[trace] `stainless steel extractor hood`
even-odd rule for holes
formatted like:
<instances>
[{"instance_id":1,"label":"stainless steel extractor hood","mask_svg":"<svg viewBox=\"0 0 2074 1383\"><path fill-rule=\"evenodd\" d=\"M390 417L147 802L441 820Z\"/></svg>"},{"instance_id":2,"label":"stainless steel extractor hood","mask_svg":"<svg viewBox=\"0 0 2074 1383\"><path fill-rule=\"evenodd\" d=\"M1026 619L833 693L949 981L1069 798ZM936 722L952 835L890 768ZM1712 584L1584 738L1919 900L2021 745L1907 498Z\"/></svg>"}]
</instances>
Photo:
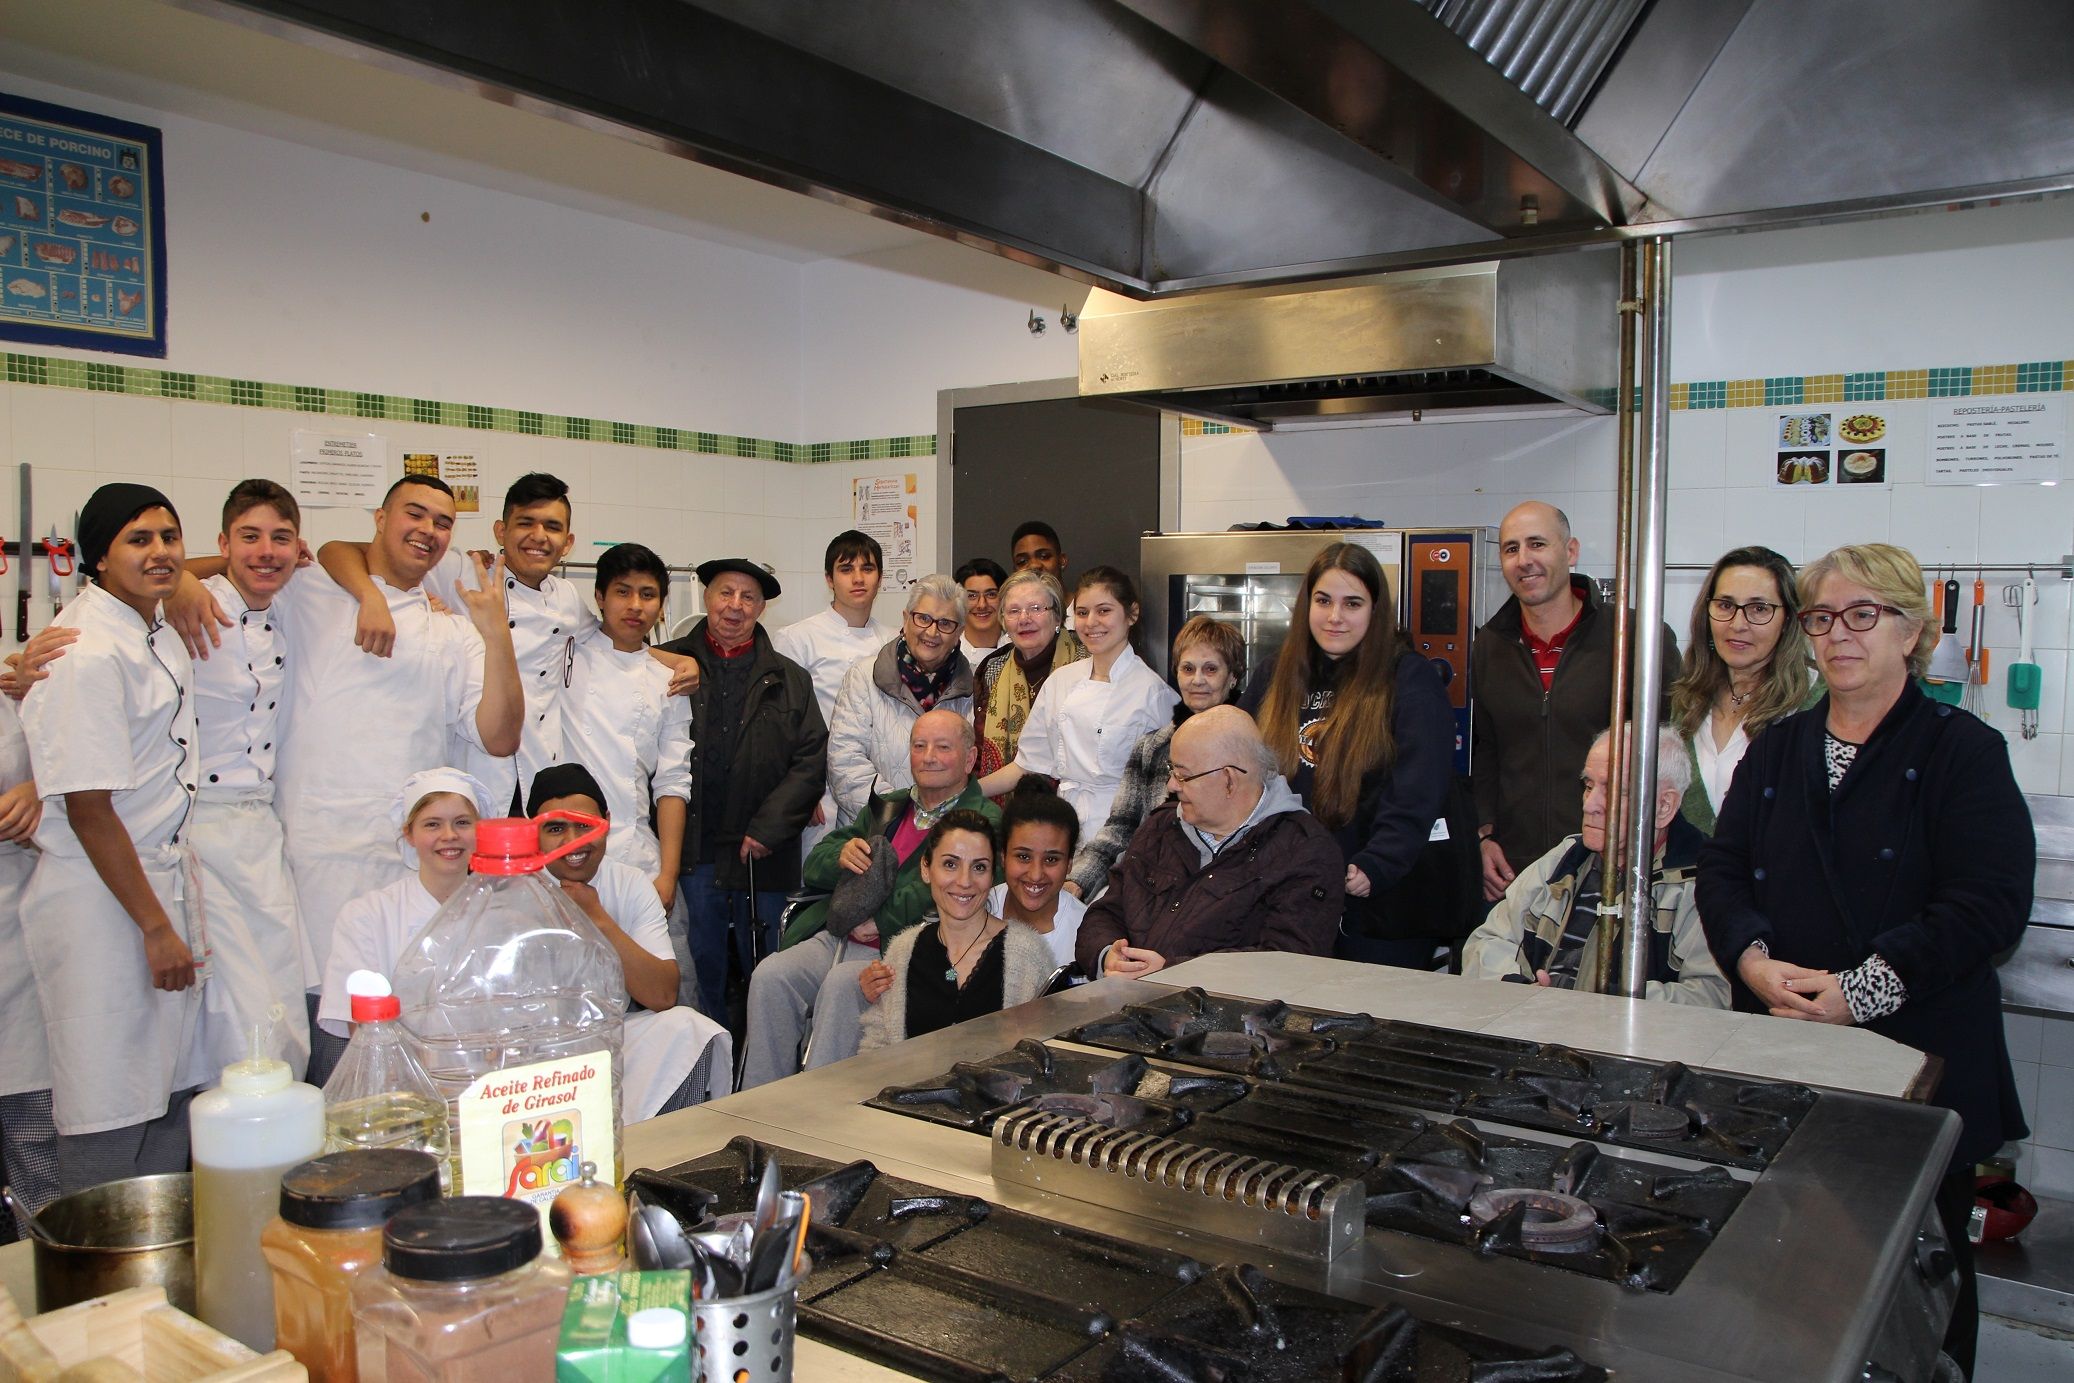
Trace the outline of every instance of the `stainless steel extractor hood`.
<instances>
[{"instance_id":1,"label":"stainless steel extractor hood","mask_svg":"<svg viewBox=\"0 0 2074 1383\"><path fill-rule=\"evenodd\" d=\"M1125 398L1204 418L1262 428L1407 416L1435 410L1608 412L1614 395L1618 256L1605 252L1572 253L1339 279L1322 285L1258 287L1143 301L1095 288L1079 318L1081 395Z\"/></svg>"}]
</instances>

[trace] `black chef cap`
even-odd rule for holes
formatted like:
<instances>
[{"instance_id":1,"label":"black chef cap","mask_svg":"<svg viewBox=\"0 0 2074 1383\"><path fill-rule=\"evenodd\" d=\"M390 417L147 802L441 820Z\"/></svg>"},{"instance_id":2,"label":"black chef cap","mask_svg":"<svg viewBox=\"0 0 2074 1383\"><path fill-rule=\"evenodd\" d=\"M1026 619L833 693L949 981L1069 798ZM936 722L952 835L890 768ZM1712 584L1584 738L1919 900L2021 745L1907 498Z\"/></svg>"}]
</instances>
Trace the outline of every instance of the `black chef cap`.
<instances>
[{"instance_id":1,"label":"black chef cap","mask_svg":"<svg viewBox=\"0 0 2074 1383\"><path fill-rule=\"evenodd\" d=\"M80 560L89 578L98 581L98 569L114 540L131 521L152 508L163 507L179 521L177 510L162 492L149 486L117 481L97 488L80 513L77 536Z\"/></svg>"},{"instance_id":2,"label":"black chef cap","mask_svg":"<svg viewBox=\"0 0 2074 1383\"><path fill-rule=\"evenodd\" d=\"M529 817L538 815L544 802L577 795L587 796L600 804L600 814L609 818L609 806L604 792L592 773L581 763L561 763L546 768L536 774L526 800L526 813Z\"/></svg>"}]
</instances>

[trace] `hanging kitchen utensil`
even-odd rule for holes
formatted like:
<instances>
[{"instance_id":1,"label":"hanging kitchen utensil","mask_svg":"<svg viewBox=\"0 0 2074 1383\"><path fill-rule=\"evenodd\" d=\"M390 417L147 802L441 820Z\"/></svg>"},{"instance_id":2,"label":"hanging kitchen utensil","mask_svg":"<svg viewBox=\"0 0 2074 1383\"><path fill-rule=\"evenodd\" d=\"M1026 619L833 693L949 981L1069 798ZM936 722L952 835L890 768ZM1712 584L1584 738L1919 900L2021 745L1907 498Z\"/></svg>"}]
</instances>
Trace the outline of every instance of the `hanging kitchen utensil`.
<instances>
[{"instance_id":1,"label":"hanging kitchen utensil","mask_svg":"<svg viewBox=\"0 0 2074 1383\"><path fill-rule=\"evenodd\" d=\"M34 542L31 514L32 488L31 464L24 462L19 465L20 487L20 504L19 515L22 537L20 550L21 566L17 584L16 625L16 642L25 644L28 639L30 588L32 582Z\"/></svg>"},{"instance_id":2,"label":"hanging kitchen utensil","mask_svg":"<svg viewBox=\"0 0 2074 1383\"><path fill-rule=\"evenodd\" d=\"M1974 597L1969 644L1967 654L1969 669L1963 701L1964 708L1976 715L1984 715L1985 709L1983 689L1986 680L1987 651L1984 642L1985 620L1985 586L1983 573L1977 569L1973 592Z\"/></svg>"},{"instance_id":3,"label":"hanging kitchen utensil","mask_svg":"<svg viewBox=\"0 0 2074 1383\"><path fill-rule=\"evenodd\" d=\"M1941 616L1941 635L1925 675L1925 690L1932 697L1947 704L1958 704L1964 692L1969 670L1965 656L1956 639L1959 601L1959 582L1954 578L1932 586L1936 607Z\"/></svg>"},{"instance_id":4,"label":"hanging kitchen utensil","mask_svg":"<svg viewBox=\"0 0 2074 1383\"><path fill-rule=\"evenodd\" d=\"M2006 704L2020 712L2021 737L2027 740L2036 738L2038 733L2038 710L2041 700L2042 670L2033 660L2033 626L2032 607L2038 597L2034 574L2027 573L2019 594L2017 608L2019 647L2018 660L2008 667L2006 675Z\"/></svg>"},{"instance_id":5,"label":"hanging kitchen utensil","mask_svg":"<svg viewBox=\"0 0 2074 1383\"><path fill-rule=\"evenodd\" d=\"M43 543L48 560L48 576L53 620L55 620L64 603L63 590L63 578L72 573L76 564L72 541L58 537L54 524Z\"/></svg>"}]
</instances>

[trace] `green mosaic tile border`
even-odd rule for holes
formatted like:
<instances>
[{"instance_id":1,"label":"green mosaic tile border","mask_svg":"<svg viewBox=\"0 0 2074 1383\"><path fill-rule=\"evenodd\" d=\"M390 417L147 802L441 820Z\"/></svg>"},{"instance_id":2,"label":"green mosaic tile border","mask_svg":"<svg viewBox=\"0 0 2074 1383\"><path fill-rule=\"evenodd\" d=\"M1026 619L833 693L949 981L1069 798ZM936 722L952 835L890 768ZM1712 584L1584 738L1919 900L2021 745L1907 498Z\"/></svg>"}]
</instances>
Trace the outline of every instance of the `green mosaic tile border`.
<instances>
[{"instance_id":1,"label":"green mosaic tile border","mask_svg":"<svg viewBox=\"0 0 2074 1383\"><path fill-rule=\"evenodd\" d=\"M295 385L195 374L149 367L6 352L4 356L5 380L12 383L271 409L332 416L426 424L580 441L593 441L727 457L763 459L798 464L903 459L934 455L937 441L933 434L803 443L610 420L305 385Z\"/></svg>"},{"instance_id":2,"label":"green mosaic tile border","mask_svg":"<svg viewBox=\"0 0 2074 1383\"><path fill-rule=\"evenodd\" d=\"M902 459L934 455L937 441L933 434L803 443L412 397L195 374L143 366L5 352L6 382L377 420L407 422L800 464ZM1896 399L2066 391L2074 359L2019 363L1673 383L1670 403L1673 411L1810 405ZM1236 429L1199 419L1182 419L1184 436L1222 435ZM1592 401L1610 408L1615 390L1592 390Z\"/></svg>"}]
</instances>

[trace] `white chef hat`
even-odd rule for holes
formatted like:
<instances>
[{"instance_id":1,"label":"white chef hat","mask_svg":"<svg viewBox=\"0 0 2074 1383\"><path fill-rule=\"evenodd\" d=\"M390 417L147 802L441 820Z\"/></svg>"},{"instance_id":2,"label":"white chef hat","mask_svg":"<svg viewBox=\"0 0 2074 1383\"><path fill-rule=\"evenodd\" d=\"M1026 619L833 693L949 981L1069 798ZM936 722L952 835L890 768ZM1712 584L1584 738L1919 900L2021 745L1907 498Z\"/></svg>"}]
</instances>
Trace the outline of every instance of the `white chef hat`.
<instances>
[{"instance_id":1,"label":"white chef hat","mask_svg":"<svg viewBox=\"0 0 2074 1383\"><path fill-rule=\"evenodd\" d=\"M397 837L399 853L407 867L416 870L421 862L406 837L407 818L417 804L433 794L451 794L461 796L473 803L480 818L490 816L490 791L480 780L460 769L443 766L415 773L406 779L391 805L391 821Z\"/></svg>"}]
</instances>

